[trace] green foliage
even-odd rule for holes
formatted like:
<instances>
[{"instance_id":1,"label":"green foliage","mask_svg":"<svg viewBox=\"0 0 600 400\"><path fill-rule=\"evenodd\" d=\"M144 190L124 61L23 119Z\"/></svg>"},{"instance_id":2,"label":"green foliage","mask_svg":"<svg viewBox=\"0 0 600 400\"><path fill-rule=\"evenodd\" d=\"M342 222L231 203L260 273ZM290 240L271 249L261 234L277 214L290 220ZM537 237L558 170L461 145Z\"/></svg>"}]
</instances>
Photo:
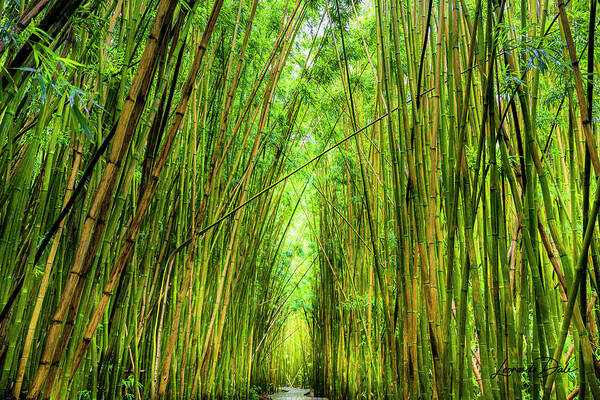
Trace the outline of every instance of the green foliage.
<instances>
[{"instance_id":1,"label":"green foliage","mask_svg":"<svg viewBox=\"0 0 600 400\"><path fill-rule=\"evenodd\" d=\"M82 390L77 393L77 400L91 400L91 392L88 390Z\"/></svg>"},{"instance_id":2,"label":"green foliage","mask_svg":"<svg viewBox=\"0 0 600 400\"><path fill-rule=\"evenodd\" d=\"M254 400L258 400L260 395L263 393L264 393L264 391L261 387L256 385L252 385L249 390L249 399Z\"/></svg>"}]
</instances>

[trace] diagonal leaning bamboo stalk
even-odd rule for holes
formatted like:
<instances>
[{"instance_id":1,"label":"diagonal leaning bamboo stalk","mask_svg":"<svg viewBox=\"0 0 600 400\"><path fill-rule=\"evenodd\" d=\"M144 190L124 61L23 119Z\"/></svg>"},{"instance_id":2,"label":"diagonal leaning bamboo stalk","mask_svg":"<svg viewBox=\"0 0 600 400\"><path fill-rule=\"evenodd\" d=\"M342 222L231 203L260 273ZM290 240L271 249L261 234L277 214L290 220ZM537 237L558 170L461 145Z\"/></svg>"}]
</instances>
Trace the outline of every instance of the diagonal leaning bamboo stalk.
<instances>
[{"instance_id":1,"label":"diagonal leaning bamboo stalk","mask_svg":"<svg viewBox=\"0 0 600 400\"><path fill-rule=\"evenodd\" d=\"M579 60L577 56L569 22L565 7L565 2L562 0L558 0L557 4L560 26L565 41L565 45L568 53L574 81L576 93L579 105L579 110L586 141L586 145L590 155L591 162L593 166L596 176L600 175L600 161L598 154L596 142L592 133L590 116L588 112L588 105L583 87L582 75L579 66Z\"/></svg>"},{"instance_id":2,"label":"diagonal leaning bamboo stalk","mask_svg":"<svg viewBox=\"0 0 600 400\"><path fill-rule=\"evenodd\" d=\"M47 289L49 280L54 264L55 259L62 234L64 226L64 220L60 225L54 242L50 250L41 284L39 290L37 299L29 327L25 344L13 390L13 396L18 400L20 396L24 376L31 349L31 345L33 341L33 337ZM63 209L69 200L74 189L76 175L79 170L79 166L81 161L82 141L80 141L76 150L71 174L67 187L67 191L63 200Z\"/></svg>"},{"instance_id":3,"label":"diagonal leaning bamboo stalk","mask_svg":"<svg viewBox=\"0 0 600 400\"><path fill-rule=\"evenodd\" d=\"M135 77L130 89L117 125L108 161L82 229L74 261L69 273L69 277L60 301L54 314L38 370L29 390L27 398L32 399L38 396L45 382L60 335L65 316L79 281L83 279L85 268L84 263L89 246L92 241L97 218L110 201L122 160L132 138L141 113L154 71L156 57L159 47L159 39L164 37L165 29L168 24L175 4L175 0L162 0L159 5L158 11Z\"/></svg>"},{"instance_id":4,"label":"diagonal leaning bamboo stalk","mask_svg":"<svg viewBox=\"0 0 600 400\"><path fill-rule=\"evenodd\" d=\"M199 44L192 67L184 87L183 93L176 111L174 119L171 124L160 154L152 171L149 182L141 196L135 216L128 228L124 245L111 272L108 280L104 288L102 297L88 325L82 341L77 349L71 370L71 378L77 369L89 344L122 273L130 259L136 240L141 225L150 205L157 184L170 152L175 139L186 113L189 100L205 53L222 5L224 0L216 0L202 38ZM170 365L167 358L165 365Z\"/></svg>"}]
</instances>

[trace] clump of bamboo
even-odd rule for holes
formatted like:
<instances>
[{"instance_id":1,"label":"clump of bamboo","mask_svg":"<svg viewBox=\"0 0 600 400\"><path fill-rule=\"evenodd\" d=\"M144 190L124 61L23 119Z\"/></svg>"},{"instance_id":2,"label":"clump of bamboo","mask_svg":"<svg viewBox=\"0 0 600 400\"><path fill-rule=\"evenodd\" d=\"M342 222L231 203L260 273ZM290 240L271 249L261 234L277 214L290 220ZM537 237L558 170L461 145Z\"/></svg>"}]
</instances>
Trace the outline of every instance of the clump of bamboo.
<instances>
[{"instance_id":1,"label":"clump of bamboo","mask_svg":"<svg viewBox=\"0 0 600 400\"><path fill-rule=\"evenodd\" d=\"M230 3L218 0L209 6L196 2L124 2L118 0L93 9L78 2L33 2L15 13L21 21L14 32L31 40L2 46L0 60L11 73L3 77L0 166L2 171L0 252L3 268L1 304L1 394L18 398L246 398L251 391L274 390L284 375L262 365L279 362L282 353L270 348L283 341L289 308L286 298L291 290L278 274L287 226L294 214L280 208L285 184L255 196L284 175L285 157L301 102L297 94L285 100L273 99L307 9L301 3L275 4L276 14L257 1ZM271 28L272 38L249 46L256 34L255 25L278 19ZM37 13L45 16L34 29L26 27ZM56 7L63 7L64 15L55 19ZM270 115L284 116L281 122L270 121ZM11 22L8 12L2 22Z\"/></svg>"},{"instance_id":2,"label":"clump of bamboo","mask_svg":"<svg viewBox=\"0 0 600 400\"><path fill-rule=\"evenodd\" d=\"M331 400L352 398L563 399L600 397L598 286L600 278L598 226L600 164L596 140L597 121L596 2L577 2L473 0L462 1L333 0L322 4L297 0L200 1L150 0L95 2L30 0L0 4L0 121L0 397L33 399L102 398L248 398L284 385L308 386Z\"/></svg>"},{"instance_id":3,"label":"clump of bamboo","mask_svg":"<svg viewBox=\"0 0 600 400\"><path fill-rule=\"evenodd\" d=\"M367 98L354 87L361 71L348 65L347 26L356 26L361 11L352 3L330 8L339 13L330 26L339 76L329 86L341 88L344 127L338 135L358 138L348 149L324 161L327 170L337 170L332 176L322 176L318 214L319 265L312 319L315 386L333 399L364 396L379 398L551 398L570 398L587 393L600 394L594 350L597 344L597 250L595 187L590 181L591 169L597 173L593 115L588 109L593 103L593 84L584 89L580 61L586 54L576 46L565 3L441 2L402 2L377 0L374 13L377 41L375 49L364 46L362 58L372 63L367 70L375 85L375 96ZM545 101L558 75L567 74L562 101L555 103ZM551 40L565 47L556 54L560 64L549 68L548 53ZM587 23L592 44L596 19L594 3ZM588 53L588 75L594 82L593 44ZM549 122L540 120L540 110L553 116ZM520 21L519 33L506 29Z\"/></svg>"}]
</instances>

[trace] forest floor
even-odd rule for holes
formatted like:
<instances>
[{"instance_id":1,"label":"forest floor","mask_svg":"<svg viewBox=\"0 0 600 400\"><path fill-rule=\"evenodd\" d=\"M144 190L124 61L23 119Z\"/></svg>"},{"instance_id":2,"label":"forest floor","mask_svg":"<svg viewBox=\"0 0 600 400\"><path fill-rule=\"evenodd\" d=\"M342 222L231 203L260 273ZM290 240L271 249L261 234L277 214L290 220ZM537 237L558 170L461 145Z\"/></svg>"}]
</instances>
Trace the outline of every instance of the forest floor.
<instances>
[{"instance_id":1,"label":"forest floor","mask_svg":"<svg viewBox=\"0 0 600 400\"><path fill-rule=\"evenodd\" d=\"M309 395L312 394L312 391L308 389L302 389L286 387L282 387L281 391L269 396L270 400L284 400L282 399L291 400L289 399L296 400L308 399L317 400L328 400L323 397L313 397Z\"/></svg>"}]
</instances>

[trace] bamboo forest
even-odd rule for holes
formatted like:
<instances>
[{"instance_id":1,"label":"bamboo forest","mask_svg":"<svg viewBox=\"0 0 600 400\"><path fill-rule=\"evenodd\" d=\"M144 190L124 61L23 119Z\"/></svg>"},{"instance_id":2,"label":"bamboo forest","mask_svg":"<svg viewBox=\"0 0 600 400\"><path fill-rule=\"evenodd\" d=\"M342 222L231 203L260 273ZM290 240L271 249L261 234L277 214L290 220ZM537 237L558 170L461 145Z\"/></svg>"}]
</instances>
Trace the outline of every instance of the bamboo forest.
<instances>
[{"instance_id":1,"label":"bamboo forest","mask_svg":"<svg viewBox=\"0 0 600 400\"><path fill-rule=\"evenodd\" d=\"M0 399L102 400L289 399L434 399L545 400L600 399L600 10L595 0L0 0Z\"/></svg>"}]
</instances>

